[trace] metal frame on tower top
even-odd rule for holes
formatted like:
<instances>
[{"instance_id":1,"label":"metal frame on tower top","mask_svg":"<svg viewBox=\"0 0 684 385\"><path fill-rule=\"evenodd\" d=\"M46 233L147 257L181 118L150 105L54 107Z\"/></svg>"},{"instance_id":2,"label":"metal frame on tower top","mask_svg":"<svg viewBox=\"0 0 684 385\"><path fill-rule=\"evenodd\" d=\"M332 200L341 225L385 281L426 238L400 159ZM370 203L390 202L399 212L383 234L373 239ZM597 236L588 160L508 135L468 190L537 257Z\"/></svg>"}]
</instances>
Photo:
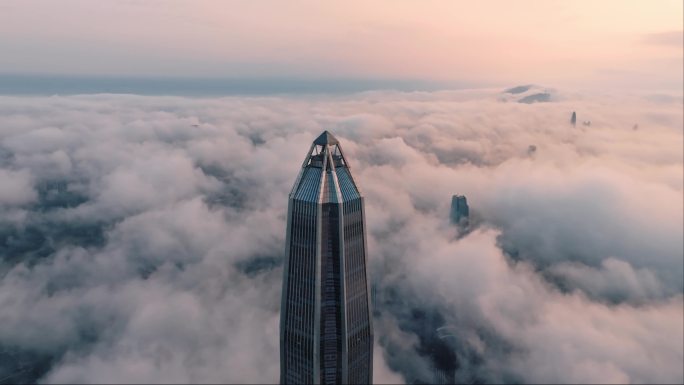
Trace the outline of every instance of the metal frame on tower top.
<instances>
[{"instance_id":1,"label":"metal frame on tower top","mask_svg":"<svg viewBox=\"0 0 684 385\"><path fill-rule=\"evenodd\" d=\"M304 172L307 167L311 167L322 168L322 171L333 170L337 167L341 166L351 170L350 165L347 160L337 138L326 130L315 139L311 145L303 162L299 173L291 190L290 195L295 194L300 183ZM359 187L350 173L349 176L356 189L360 192Z\"/></svg>"}]
</instances>

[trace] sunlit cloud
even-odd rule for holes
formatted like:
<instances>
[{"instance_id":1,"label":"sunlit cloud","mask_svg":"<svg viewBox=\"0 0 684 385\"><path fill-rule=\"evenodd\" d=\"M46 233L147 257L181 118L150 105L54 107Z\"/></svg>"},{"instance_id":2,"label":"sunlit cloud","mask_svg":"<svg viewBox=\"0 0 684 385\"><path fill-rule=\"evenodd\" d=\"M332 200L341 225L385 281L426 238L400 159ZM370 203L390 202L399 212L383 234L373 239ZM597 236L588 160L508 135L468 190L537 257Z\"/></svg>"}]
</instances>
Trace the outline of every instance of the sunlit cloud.
<instances>
[{"instance_id":1,"label":"sunlit cloud","mask_svg":"<svg viewBox=\"0 0 684 385\"><path fill-rule=\"evenodd\" d=\"M430 375L430 361L422 352L425 336L434 332L422 317L430 316L455 329L452 346L459 381L531 383L550 382L682 382L683 345L682 208L682 100L679 94L580 94L534 85L520 94L502 93L500 89L439 92L371 92L342 96L196 98L111 95L0 98L0 177L12 183L0 185L0 230L3 236L0 290L0 377L29 382L276 382L278 377L278 325L287 196L310 142L324 129L331 130L340 140L366 199L371 273L378 290L375 380L381 383L409 382ZM475 228L461 238L448 219L451 194L467 195ZM550 102L526 104L517 101L538 92L550 93ZM591 126L569 124L572 111Z\"/></svg>"}]
</instances>

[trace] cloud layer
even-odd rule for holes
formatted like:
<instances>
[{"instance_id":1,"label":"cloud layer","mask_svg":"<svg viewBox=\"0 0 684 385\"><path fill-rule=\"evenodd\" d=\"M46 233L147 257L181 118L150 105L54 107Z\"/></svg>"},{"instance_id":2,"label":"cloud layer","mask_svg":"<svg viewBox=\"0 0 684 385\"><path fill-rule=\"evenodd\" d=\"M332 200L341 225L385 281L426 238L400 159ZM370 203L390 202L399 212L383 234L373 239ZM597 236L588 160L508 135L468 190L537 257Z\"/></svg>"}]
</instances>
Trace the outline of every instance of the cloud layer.
<instances>
[{"instance_id":1,"label":"cloud layer","mask_svg":"<svg viewBox=\"0 0 684 385\"><path fill-rule=\"evenodd\" d=\"M0 97L0 308L0 381L87 382L276 382L278 377L278 324L287 195L311 140L325 128L339 136L366 199L371 270L378 293L376 325L376 383L431 379L433 363L427 348L437 326L451 330L447 345L459 382L682 382L683 337L682 98L675 95L584 95L554 91L550 103L519 104L494 90L415 93L374 92L337 97L237 97L206 99L105 95L35 98ZM448 219L450 198L455 193L467 195L475 229L460 238ZM573 111L593 125L574 128L568 122Z\"/></svg>"}]
</instances>

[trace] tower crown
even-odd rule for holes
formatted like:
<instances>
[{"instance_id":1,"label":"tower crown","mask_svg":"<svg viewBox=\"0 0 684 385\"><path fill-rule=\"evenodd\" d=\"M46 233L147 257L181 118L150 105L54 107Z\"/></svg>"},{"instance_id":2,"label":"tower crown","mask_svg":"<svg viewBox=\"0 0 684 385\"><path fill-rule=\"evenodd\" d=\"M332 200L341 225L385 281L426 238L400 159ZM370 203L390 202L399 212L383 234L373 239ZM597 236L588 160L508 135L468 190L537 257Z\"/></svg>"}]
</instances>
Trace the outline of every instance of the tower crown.
<instances>
[{"instance_id":1,"label":"tower crown","mask_svg":"<svg viewBox=\"0 0 684 385\"><path fill-rule=\"evenodd\" d=\"M313 142L308 155L303 166L304 167L310 166L311 167L324 168L327 170L333 170L339 167L349 167L344 156L338 140L330 132L326 130L316 138Z\"/></svg>"},{"instance_id":2,"label":"tower crown","mask_svg":"<svg viewBox=\"0 0 684 385\"><path fill-rule=\"evenodd\" d=\"M338 141L329 131L325 130L318 138L314 140L314 144L319 145L336 145L339 143Z\"/></svg>"},{"instance_id":3,"label":"tower crown","mask_svg":"<svg viewBox=\"0 0 684 385\"><path fill-rule=\"evenodd\" d=\"M324 194L323 201L345 201L357 198L361 195L355 182L349 171L350 168L339 142L327 129L313 141L303 163L302 168L296 180L290 195L299 200L318 200L320 193L331 192L330 194Z\"/></svg>"}]
</instances>

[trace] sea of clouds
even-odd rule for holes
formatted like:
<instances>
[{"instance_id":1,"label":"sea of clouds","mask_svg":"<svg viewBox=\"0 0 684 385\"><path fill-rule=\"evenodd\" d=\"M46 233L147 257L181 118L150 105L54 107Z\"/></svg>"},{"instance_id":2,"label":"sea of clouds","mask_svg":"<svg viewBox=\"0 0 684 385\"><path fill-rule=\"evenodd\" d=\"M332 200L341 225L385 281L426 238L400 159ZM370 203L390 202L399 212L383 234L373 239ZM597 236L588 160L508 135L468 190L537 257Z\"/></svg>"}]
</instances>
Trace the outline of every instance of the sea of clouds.
<instances>
[{"instance_id":1,"label":"sea of clouds","mask_svg":"<svg viewBox=\"0 0 684 385\"><path fill-rule=\"evenodd\" d=\"M310 96L195 98L119 95L31 97L0 96L0 382L124 383L167 382L275 383L279 375L279 310L288 194L312 140L325 129L338 137L366 200L368 243L372 279L378 291L375 324L375 382L397 383L429 378L432 366L423 339L436 324L448 326L458 382L570 383L629 382L680 383L684 381L683 120L681 95L593 94L554 92L547 103L523 104L496 89L440 92L369 92L344 96ZM451 194L467 195L473 227L464 236L448 222ZM570 125L571 111L577 111L578 127Z\"/></svg>"}]
</instances>

